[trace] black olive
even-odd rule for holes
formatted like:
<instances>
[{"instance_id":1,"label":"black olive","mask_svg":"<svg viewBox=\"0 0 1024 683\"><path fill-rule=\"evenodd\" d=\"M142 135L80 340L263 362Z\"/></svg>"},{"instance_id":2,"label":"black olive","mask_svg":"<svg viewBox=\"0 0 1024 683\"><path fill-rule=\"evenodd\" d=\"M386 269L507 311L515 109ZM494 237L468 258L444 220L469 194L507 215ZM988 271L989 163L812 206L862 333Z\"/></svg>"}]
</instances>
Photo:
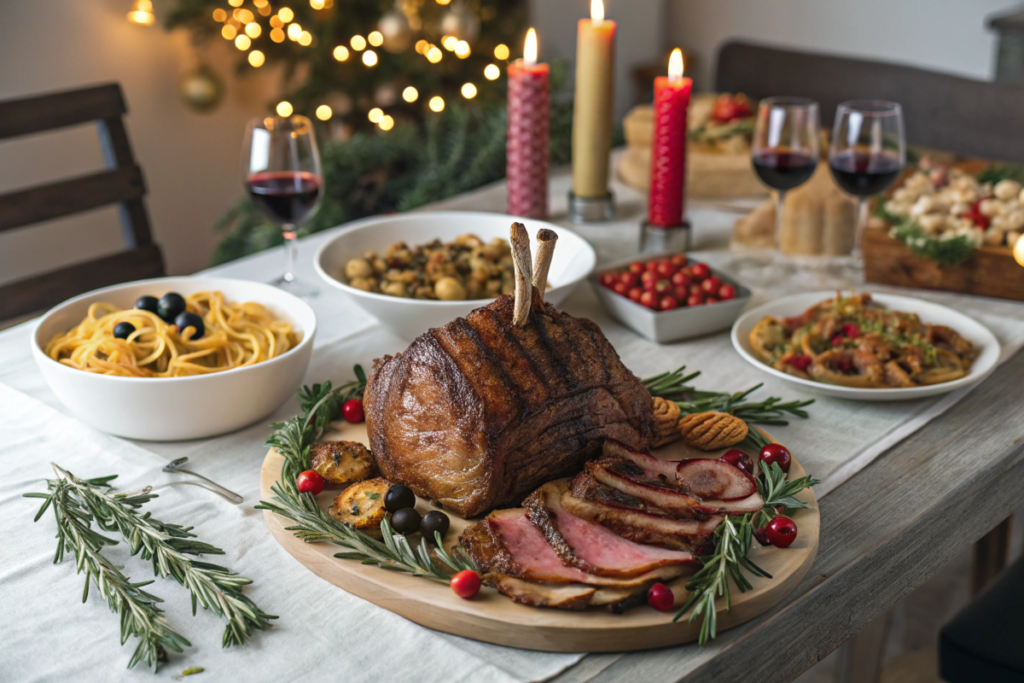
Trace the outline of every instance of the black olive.
<instances>
[{"instance_id":1,"label":"black olive","mask_svg":"<svg viewBox=\"0 0 1024 683\"><path fill-rule=\"evenodd\" d=\"M406 486L402 485L394 485L390 487L385 496L385 507L387 511L395 513L402 509L411 508L415 506L416 502L416 497L412 490Z\"/></svg>"},{"instance_id":2,"label":"black olive","mask_svg":"<svg viewBox=\"0 0 1024 683\"><path fill-rule=\"evenodd\" d=\"M144 295L137 300L134 307L139 310L144 310L159 315L159 303L156 297L148 295Z\"/></svg>"},{"instance_id":3,"label":"black olive","mask_svg":"<svg viewBox=\"0 0 1024 683\"><path fill-rule=\"evenodd\" d=\"M409 535L415 533L420 529L421 523L421 515L413 508L403 508L392 514L391 519L391 526L397 532L403 535Z\"/></svg>"},{"instance_id":4,"label":"black olive","mask_svg":"<svg viewBox=\"0 0 1024 683\"><path fill-rule=\"evenodd\" d=\"M431 543L435 542L435 532L438 532L443 540L450 527L450 519L445 513L435 510L424 515L420 526L420 533Z\"/></svg>"},{"instance_id":5,"label":"black olive","mask_svg":"<svg viewBox=\"0 0 1024 683\"><path fill-rule=\"evenodd\" d=\"M199 315L189 312L183 312L176 317L174 322L180 335L184 333L187 327L192 327L196 329L190 340L191 342L199 339L204 336L205 330L203 320Z\"/></svg>"},{"instance_id":6,"label":"black olive","mask_svg":"<svg viewBox=\"0 0 1024 683\"><path fill-rule=\"evenodd\" d=\"M184 298L178 293L171 292L164 295L159 301L157 307L157 313L167 324L172 324L178 316L186 310L186 303Z\"/></svg>"},{"instance_id":7,"label":"black olive","mask_svg":"<svg viewBox=\"0 0 1024 683\"><path fill-rule=\"evenodd\" d=\"M126 339L137 329L130 322L118 322L113 329L114 338Z\"/></svg>"}]
</instances>

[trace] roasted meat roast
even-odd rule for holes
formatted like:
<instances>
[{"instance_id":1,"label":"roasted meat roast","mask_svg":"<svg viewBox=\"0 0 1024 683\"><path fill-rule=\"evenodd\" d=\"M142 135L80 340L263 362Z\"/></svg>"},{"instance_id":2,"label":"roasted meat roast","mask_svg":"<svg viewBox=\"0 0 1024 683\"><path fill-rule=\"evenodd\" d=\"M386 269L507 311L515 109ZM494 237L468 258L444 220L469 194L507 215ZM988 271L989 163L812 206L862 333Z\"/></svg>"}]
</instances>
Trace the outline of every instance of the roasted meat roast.
<instances>
[{"instance_id":1,"label":"roasted meat roast","mask_svg":"<svg viewBox=\"0 0 1024 683\"><path fill-rule=\"evenodd\" d=\"M422 497L435 501L463 516L472 518L498 506L516 504L541 484L580 471L583 463L597 455L606 436L638 449L645 448L656 438L651 395L623 364L595 322L568 315L545 303L540 288L531 285L528 239L520 223L511 233L517 280L516 296L504 295L464 317L420 335L404 352L375 361L364 396L369 443L382 473L389 481L405 484ZM554 246L554 232L541 230L542 247L538 252L537 274L546 281L544 233L550 233L549 245Z\"/></svg>"}]
</instances>

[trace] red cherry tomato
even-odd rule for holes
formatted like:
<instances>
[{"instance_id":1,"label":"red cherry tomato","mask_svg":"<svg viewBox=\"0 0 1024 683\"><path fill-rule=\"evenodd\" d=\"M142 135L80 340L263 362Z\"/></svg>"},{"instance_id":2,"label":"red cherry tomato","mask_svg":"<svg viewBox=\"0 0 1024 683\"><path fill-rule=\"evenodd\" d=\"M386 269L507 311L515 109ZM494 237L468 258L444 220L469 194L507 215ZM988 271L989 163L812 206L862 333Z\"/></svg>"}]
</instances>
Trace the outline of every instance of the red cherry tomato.
<instances>
[{"instance_id":1,"label":"red cherry tomato","mask_svg":"<svg viewBox=\"0 0 1024 683\"><path fill-rule=\"evenodd\" d=\"M689 267L691 270L691 276L696 280L701 281L710 276L711 274L710 268L705 263L697 263Z\"/></svg>"},{"instance_id":2,"label":"red cherry tomato","mask_svg":"<svg viewBox=\"0 0 1024 683\"><path fill-rule=\"evenodd\" d=\"M628 291L627 295L629 299L635 302L639 302L644 290L639 287L633 287Z\"/></svg>"},{"instance_id":3,"label":"red cherry tomato","mask_svg":"<svg viewBox=\"0 0 1024 683\"><path fill-rule=\"evenodd\" d=\"M768 523L766 535L770 543L776 547L783 548L790 546L796 540L798 531L795 522L787 517L781 516L776 516Z\"/></svg>"},{"instance_id":4,"label":"red cherry tomato","mask_svg":"<svg viewBox=\"0 0 1024 683\"><path fill-rule=\"evenodd\" d=\"M661 295L669 293L672 289L672 285L669 279L659 279L655 284L653 290L656 294Z\"/></svg>"},{"instance_id":5,"label":"red cherry tomato","mask_svg":"<svg viewBox=\"0 0 1024 683\"><path fill-rule=\"evenodd\" d=\"M680 271L673 274L671 278L672 285L683 287L690 287L693 283L692 278L686 273Z\"/></svg>"},{"instance_id":6,"label":"red cherry tomato","mask_svg":"<svg viewBox=\"0 0 1024 683\"><path fill-rule=\"evenodd\" d=\"M705 294L703 290L699 284L694 284L689 287L688 291L690 296L698 296L703 300Z\"/></svg>"},{"instance_id":7,"label":"red cherry tomato","mask_svg":"<svg viewBox=\"0 0 1024 683\"><path fill-rule=\"evenodd\" d=\"M626 284L630 288L637 285L639 282L639 275L628 271L620 273L618 277L618 281Z\"/></svg>"},{"instance_id":8,"label":"red cherry tomato","mask_svg":"<svg viewBox=\"0 0 1024 683\"><path fill-rule=\"evenodd\" d=\"M297 477L297 488L300 493L310 493L316 495L322 492L325 486L325 482L322 476L317 472L313 470L306 470Z\"/></svg>"},{"instance_id":9,"label":"red cherry tomato","mask_svg":"<svg viewBox=\"0 0 1024 683\"><path fill-rule=\"evenodd\" d=\"M657 260L650 260L645 262L644 266L646 271L650 272L654 272L657 268L658 262Z\"/></svg>"},{"instance_id":10,"label":"red cherry tomato","mask_svg":"<svg viewBox=\"0 0 1024 683\"><path fill-rule=\"evenodd\" d=\"M661 311L666 311L678 308L678 301L674 297L670 295L666 295L661 298L659 302L658 306Z\"/></svg>"},{"instance_id":11,"label":"red cherry tomato","mask_svg":"<svg viewBox=\"0 0 1024 683\"><path fill-rule=\"evenodd\" d=\"M629 265L629 271L638 275L645 271L645 265L641 262L634 262Z\"/></svg>"},{"instance_id":12,"label":"red cherry tomato","mask_svg":"<svg viewBox=\"0 0 1024 683\"><path fill-rule=\"evenodd\" d=\"M362 401L358 399L350 399L343 404L342 409L342 416L347 422L354 423L358 423L364 421L364 410Z\"/></svg>"},{"instance_id":13,"label":"red cherry tomato","mask_svg":"<svg viewBox=\"0 0 1024 683\"><path fill-rule=\"evenodd\" d=\"M686 301L686 306L695 306L704 304L704 299L698 295L690 295Z\"/></svg>"},{"instance_id":14,"label":"red cherry tomato","mask_svg":"<svg viewBox=\"0 0 1024 683\"><path fill-rule=\"evenodd\" d=\"M687 264L687 258L686 254L675 254L670 259L670 263L678 268L681 268Z\"/></svg>"},{"instance_id":15,"label":"red cherry tomato","mask_svg":"<svg viewBox=\"0 0 1024 683\"><path fill-rule=\"evenodd\" d=\"M673 288L672 295L678 301L681 306L685 305L686 300L689 296L688 288L684 287L677 286Z\"/></svg>"},{"instance_id":16,"label":"red cherry tomato","mask_svg":"<svg viewBox=\"0 0 1024 683\"><path fill-rule=\"evenodd\" d=\"M612 288L613 291L621 295L626 296L628 292L631 287L626 283L620 281L615 283Z\"/></svg>"},{"instance_id":17,"label":"red cherry tomato","mask_svg":"<svg viewBox=\"0 0 1024 683\"><path fill-rule=\"evenodd\" d=\"M701 282L702 289L707 293L713 295L719 290L722 285L721 279L716 276L710 276Z\"/></svg>"},{"instance_id":18,"label":"red cherry tomato","mask_svg":"<svg viewBox=\"0 0 1024 683\"><path fill-rule=\"evenodd\" d=\"M721 300L714 296L707 296L704 301L705 304L709 304L716 303L720 301Z\"/></svg>"},{"instance_id":19,"label":"red cherry tomato","mask_svg":"<svg viewBox=\"0 0 1024 683\"><path fill-rule=\"evenodd\" d=\"M717 295L721 300L729 300L735 298L736 292L734 286L729 284L723 284L719 289Z\"/></svg>"},{"instance_id":20,"label":"red cherry tomato","mask_svg":"<svg viewBox=\"0 0 1024 683\"><path fill-rule=\"evenodd\" d=\"M753 464L750 458L744 451L734 448L726 451L719 459L747 472L753 475Z\"/></svg>"},{"instance_id":21,"label":"red cherry tomato","mask_svg":"<svg viewBox=\"0 0 1024 683\"><path fill-rule=\"evenodd\" d=\"M640 280L644 289L652 289L659 278L655 272L651 271L646 271L641 274Z\"/></svg>"},{"instance_id":22,"label":"red cherry tomato","mask_svg":"<svg viewBox=\"0 0 1024 683\"><path fill-rule=\"evenodd\" d=\"M771 463L777 463L784 472L788 473L791 465L791 454L785 446L777 443L772 443L764 445L761 450L759 456L760 461L763 467L770 467Z\"/></svg>"},{"instance_id":23,"label":"red cherry tomato","mask_svg":"<svg viewBox=\"0 0 1024 683\"><path fill-rule=\"evenodd\" d=\"M607 272L602 274L599 279L600 284L606 287L610 288L616 282L617 278L616 274L611 272Z\"/></svg>"},{"instance_id":24,"label":"red cherry tomato","mask_svg":"<svg viewBox=\"0 0 1024 683\"><path fill-rule=\"evenodd\" d=\"M663 261L658 264L656 271L660 276L666 278L670 278L674 275L677 270L677 268L670 263L672 262L667 262Z\"/></svg>"},{"instance_id":25,"label":"red cherry tomato","mask_svg":"<svg viewBox=\"0 0 1024 683\"><path fill-rule=\"evenodd\" d=\"M662 583L655 583L649 589L647 595L647 600L649 605L658 611L667 612L671 611L674 607L675 597L671 589Z\"/></svg>"},{"instance_id":26,"label":"red cherry tomato","mask_svg":"<svg viewBox=\"0 0 1024 683\"><path fill-rule=\"evenodd\" d=\"M658 301L658 296L651 290L647 290L642 293L639 302L640 304L652 309L656 308Z\"/></svg>"},{"instance_id":27,"label":"red cherry tomato","mask_svg":"<svg viewBox=\"0 0 1024 683\"><path fill-rule=\"evenodd\" d=\"M731 95L723 94L716 99L713 105L712 114L712 118L717 122L724 123L729 122L738 117L738 108L735 100Z\"/></svg>"},{"instance_id":28,"label":"red cherry tomato","mask_svg":"<svg viewBox=\"0 0 1024 683\"><path fill-rule=\"evenodd\" d=\"M478 592L481 586L481 580L479 574L473 570L462 570L454 575L450 581L450 586L455 594L464 599L469 599L475 596Z\"/></svg>"}]
</instances>

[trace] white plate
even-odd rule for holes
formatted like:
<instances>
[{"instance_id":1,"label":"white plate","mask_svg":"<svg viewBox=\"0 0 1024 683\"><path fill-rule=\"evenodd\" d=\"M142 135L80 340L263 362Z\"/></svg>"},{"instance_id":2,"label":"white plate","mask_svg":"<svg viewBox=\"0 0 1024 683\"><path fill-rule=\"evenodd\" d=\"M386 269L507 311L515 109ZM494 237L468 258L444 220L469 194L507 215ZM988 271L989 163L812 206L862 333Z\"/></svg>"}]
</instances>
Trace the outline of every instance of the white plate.
<instances>
[{"instance_id":1,"label":"white plate","mask_svg":"<svg viewBox=\"0 0 1024 683\"><path fill-rule=\"evenodd\" d=\"M316 271L324 281L343 292L368 313L409 341L431 328L439 327L480 307L487 305L491 300L444 301L404 298L368 292L349 286L343 279L344 268L348 261L370 250L383 254L392 243L405 242L411 246L427 243L436 238L449 241L462 234L474 234L486 243L496 236L508 240L511 223L517 220L525 225L531 240L531 250L536 253L536 234L541 227L557 232L558 238L548 277L550 286L545 295L545 300L557 306L590 274L596 262L596 255L590 244L569 229L542 221L484 212L445 211L441 212L413 212L361 220L348 225L319 249L314 259Z\"/></svg>"},{"instance_id":2,"label":"white plate","mask_svg":"<svg viewBox=\"0 0 1024 683\"><path fill-rule=\"evenodd\" d=\"M310 361L316 329L316 316L308 304L281 289L264 283L220 278L170 277L126 283L93 291L63 302L41 318L31 339L32 352L39 369L54 393L78 419L102 431L133 439L168 441L202 438L230 432L265 418L297 391ZM298 345L280 356L249 366L196 376L164 378L145 378L110 376L73 369L46 356L42 350L51 338L72 328L84 319L92 302L107 302L128 310L142 294L160 297L174 291L186 296L203 291L221 291L229 302L260 302L278 317L288 320L303 337Z\"/></svg>"},{"instance_id":3,"label":"white plate","mask_svg":"<svg viewBox=\"0 0 1024 683\"><path fill-rule=\"evenodd\" d=\"M749 341L750 330L765 316L780 318L799 315L812 305L835 297L834 290L799 294L772 301L749 311L737 320L732 329L731 336L733 346L742 357L758 369L815 394L831 397L868 401L891 401L923 398L942 394L973 385L981 381L993 371L1001 355L1001 346L991 331L975 320L951 308L914 298L888 294L872 294L873 300L892 310L916 313L924 323L948 326L973 343L980 353L967 376L947 383L917 387L866 389L831 385L797 377L775 369L757 359L753 353Z\"/></svg>"}]
</instances>

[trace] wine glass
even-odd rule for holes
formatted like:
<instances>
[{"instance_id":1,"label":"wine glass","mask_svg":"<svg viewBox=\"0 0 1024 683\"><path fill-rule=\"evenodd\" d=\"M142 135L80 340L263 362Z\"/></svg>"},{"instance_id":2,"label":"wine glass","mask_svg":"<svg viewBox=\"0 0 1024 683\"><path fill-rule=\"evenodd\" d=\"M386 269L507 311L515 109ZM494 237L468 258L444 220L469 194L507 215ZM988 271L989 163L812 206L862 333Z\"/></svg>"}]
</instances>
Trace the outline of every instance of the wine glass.
<instances>
[{"instance_id":1,"label":"wine glass","mask_svg":"<svg viewBox=\"0 0 1024 683\"><path fill-rule=\"evenodd\" d=\"M243 150L243 171L244 181L254 204L267 220L281 227L285 243L286 264L284 273L272 283L300 297L308 298L317 294L316 290L298 281L295 276L296 236L298 228L318 206L323 180L319 155L312 123L304 116L295 115L290 117L269 116L251 120L247 125Z\"/></svg>"},{"instance_id":2,"label":"wine glass","mask_svg":"<svg viewBox=\"0 0 1024 683\"><path fill-rule=\"evenodd\" d=\"M777 191L775 242L777 247L781 244L782 215L785 193L807 181L813 174L817 167L819 156L819 107L817 102L806 98L794 97L773 97L762 100L759 105L751 147L753 167L761 181Z\"/></svg>"},{"instance_id":3,"label":"wine glass","mask_svg":"<svg viewBox=\"0 0 1024 683\"><path fill-rule=\"evenodd\" d=\"M858 218L853 254L857 256L861 255L861 243L867 219L867 198L885 190L896 180L905 162L906 148L902 110L898 103L879 100L844 101L837 109L829 154L829 165L836 184L846 192L858 198Z\"/></svg>"}]
</instances>

